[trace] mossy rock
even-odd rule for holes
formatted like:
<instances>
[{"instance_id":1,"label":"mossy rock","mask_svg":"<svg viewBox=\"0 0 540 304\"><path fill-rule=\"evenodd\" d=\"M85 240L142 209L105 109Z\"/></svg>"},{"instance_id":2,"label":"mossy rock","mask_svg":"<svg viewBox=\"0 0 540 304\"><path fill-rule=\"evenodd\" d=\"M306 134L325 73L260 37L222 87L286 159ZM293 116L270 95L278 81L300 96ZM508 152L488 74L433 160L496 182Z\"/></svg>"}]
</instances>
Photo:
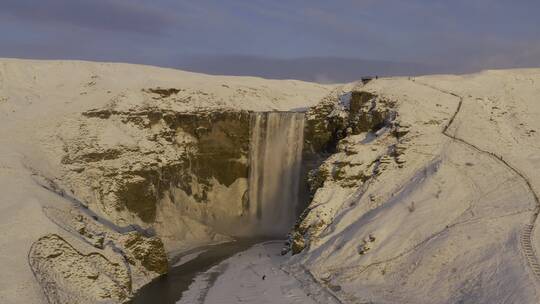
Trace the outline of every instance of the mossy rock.
<instances>
[{"instance_id":1,"label":"mossy rock","mask_svg":"<svg viewBox=\"0 0 540 304\"><path fill-rule=\"evenodd\" d=\"M292 239L291 246L291 250L293 255L297 254L304 250L304 249L306 246L305 240L303 236L299 233L295 233Z\"/></svg>"},{"instance_id":2,"label":"mossy rock","mask_svg":"<svg viewBox=\"0 0 540 304\"><path fill-rule=\"evenodd\" d=\"M210 179L213 177L222 185L229 186L239 178L247 178L248 174L248 169L247 164L243 163L240 159L247 159L249 152L250 128L250 117L247 111L218 111L210 112L178 113L174 115L165 115L164 119L171 129L179 129L190 134L197 139L196 147L196 152L189 157L192 165L191 170L193 174L199 178L201 183L209 184Z\"/></svg>"},{"instance_id":3,"label":"mossy rock","mask_svg":"<svg viewBox=\"0 0 540 304\"><path fill-rule=\"evenodd\" d=\"M125 235L123 242L128 259L133 265L136 261L135 260L139 261L145 269L161 274L167 273L169 267L166 253L162 241L157 237L146 238L137 232L131 232Z\"/></svg>"},{"instance_id":4,"label":"mossy rock","mask_svg":"<svg viewBox=\"0 0 540 304\"><path fill-rule=\"evenodd\" d=\"M157 198L154 187L150 179L135 175L124 180L124 183L121 188L116 194L121 205L126 207L131 212L135 214L143 221L149 223L154 221L156 216L156 210Z\"/></svg>"}]
</instances>

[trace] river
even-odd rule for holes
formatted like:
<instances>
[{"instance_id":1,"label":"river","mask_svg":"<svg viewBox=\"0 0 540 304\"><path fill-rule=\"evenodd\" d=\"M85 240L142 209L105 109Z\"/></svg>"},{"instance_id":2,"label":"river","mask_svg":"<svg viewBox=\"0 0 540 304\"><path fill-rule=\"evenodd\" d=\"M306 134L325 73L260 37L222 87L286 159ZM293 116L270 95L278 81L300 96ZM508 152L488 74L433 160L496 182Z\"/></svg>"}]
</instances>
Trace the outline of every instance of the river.
<instances>
[{"instance_id":1,"label":"river","mask_svg":"<svg viewBox=\"0 0 540 304\"><path fill-rule=\"evenodd\" d=\"M197 251L204 251L195 258L181 265L172 268L168 273L153 281L139 290L135 295L131 303L136 304L173 304L180 300L183 292L187 290L195 278L197 274L206 271L215 265L239 252L244 251L256 244L264 241L264 239L243 239L232 242L209 246L197 249Z\"/></svg>"}]
</instances>

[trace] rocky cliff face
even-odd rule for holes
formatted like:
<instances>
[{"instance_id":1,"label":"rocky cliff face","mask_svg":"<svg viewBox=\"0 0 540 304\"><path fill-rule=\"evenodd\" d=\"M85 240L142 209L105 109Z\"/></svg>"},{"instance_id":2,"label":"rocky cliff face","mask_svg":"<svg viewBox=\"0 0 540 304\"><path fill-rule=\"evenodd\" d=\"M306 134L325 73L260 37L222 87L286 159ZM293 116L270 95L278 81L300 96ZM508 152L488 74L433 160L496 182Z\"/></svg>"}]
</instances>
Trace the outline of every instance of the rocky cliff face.
<instances>
[{"instance_id":1,"label":"rocky cliff face","mask_svg":"<svg viewBox=\"0 0 540 304\"><path fill-rule=\"evenodd\" d=\"M157 107L120 110L112 103L105 108L83 112L79 120L66 123L66 128L76 130L61 133L65 154L62 161L65 167L65 180L75 195L92 207L100 210L119 225L133 223L152 228L163 238L194 239L213 238L217 229L223 233L235 232L227 229L229 223L241 217L246 204L247 190L250 121L249 112L223 109L179 112ZM191 236L189 231L195 224L199 230ZM178 219L192 222L188 226Z\"/></svg>"},{"instance_id":2,"label":"rocky cliff face","mask_svg":"<svg viewBox=\"0 0 540 304\"><path fill-rule=\"evenodd\" d=\"M327 202L345 197L374 178L389 165L402 163L399 144L401 136L407 133L407 128L399 123L395 109L395 102L385 98L381 98L374 94L357 88L350 92L333 94L326 97L320 103L309 110L306 115L306 139L305 154L307 170L306 180L312 200L298 220L297 224L291 233L290 248L294 254L299 253L315 239L332 222L336 212L335 206L330 206Z\"/></svg>"}]
</instances>

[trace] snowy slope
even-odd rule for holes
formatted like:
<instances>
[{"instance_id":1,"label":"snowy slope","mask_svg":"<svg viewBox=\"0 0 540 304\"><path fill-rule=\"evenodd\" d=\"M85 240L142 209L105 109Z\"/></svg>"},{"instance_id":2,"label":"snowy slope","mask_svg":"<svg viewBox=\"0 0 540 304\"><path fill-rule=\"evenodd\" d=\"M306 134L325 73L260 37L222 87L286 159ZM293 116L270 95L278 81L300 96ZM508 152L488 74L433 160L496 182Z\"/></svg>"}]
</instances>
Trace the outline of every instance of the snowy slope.
<instances>
[{"instance_id":1,"label":"snowy slope","mask_svg":"<svg viewBox=\"0 0 540 304\"><path fill-rule=\"evenodd\" d=\"M337 181L327 180L314 199L318 202L305 220L312 230L310 246L293 258L290 264L307 268L345 303L537 303L538 261L534 253L540 244L537 230L527 232L526 228L537 224L540 158L540 103L540 70L514 70L510 71L489 71L473 75L383 79L372 82L362 89L371 92L381 98L395 101L399 124L410 126L408 133L397 141L400 157L390 162L360 188L348 190L350 194L344 199L316 200L343 187ZM327 163L362 163L372 145L387 145L392 136L383 133L370 141L353 137L347 139L359 154L337 153Z\"/></svg>"}]
</instances>

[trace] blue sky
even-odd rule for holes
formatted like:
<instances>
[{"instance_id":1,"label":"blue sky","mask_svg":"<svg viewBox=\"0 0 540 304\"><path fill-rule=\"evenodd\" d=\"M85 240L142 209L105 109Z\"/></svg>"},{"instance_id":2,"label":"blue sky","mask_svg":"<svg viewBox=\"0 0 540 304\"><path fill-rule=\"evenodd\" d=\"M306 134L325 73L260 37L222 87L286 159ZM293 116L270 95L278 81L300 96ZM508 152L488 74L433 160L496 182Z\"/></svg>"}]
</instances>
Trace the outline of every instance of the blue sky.
<instances>
[{"instance_id":1,"label":"blue sky","mask_svg":"<svg viewBox=\"0 0 540 304\"><path fill-rule=\"evenodd\" d=\"M295 59L318 58L328 63L335 59L366 60L427 65L435 72L466 72L487 68L540 66L540 1L534 0L356 0L296 0L280 1L258 0L199 0L195 1L169 0L141 1L136 0L0 0L0 57L102 60L151 64L212 72L213 67L200 68L202 63L231 60L237 64L219 69L218 73L242 74L234 68L241 64L245 55L252 60L274 60L273 65L288 64ZM317 60L311 60L308 65L317 65ZM255 65L254 70L263 67Z\"/></svg>"}]
</instances>

